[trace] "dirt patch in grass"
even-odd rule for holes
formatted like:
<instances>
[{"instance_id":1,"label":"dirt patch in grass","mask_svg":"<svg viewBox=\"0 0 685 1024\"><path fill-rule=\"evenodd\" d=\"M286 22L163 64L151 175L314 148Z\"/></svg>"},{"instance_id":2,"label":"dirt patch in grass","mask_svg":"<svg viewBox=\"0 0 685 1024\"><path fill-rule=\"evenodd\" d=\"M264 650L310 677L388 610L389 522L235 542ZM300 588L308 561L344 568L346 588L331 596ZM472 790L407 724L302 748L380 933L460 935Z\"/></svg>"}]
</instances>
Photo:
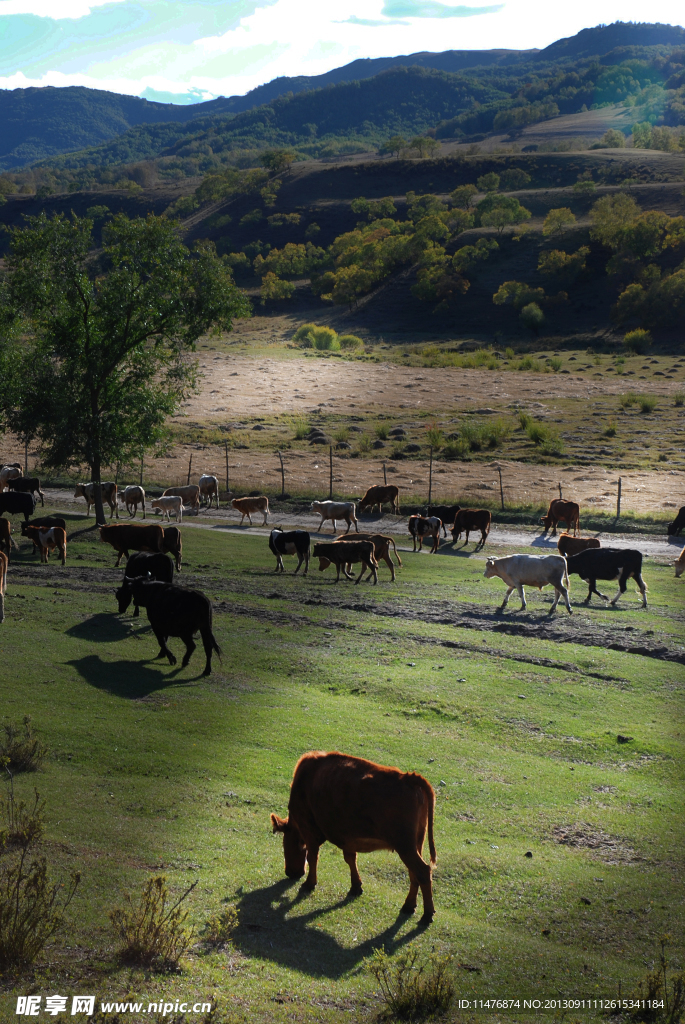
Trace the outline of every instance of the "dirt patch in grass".
<instances>
[{"instance_id":1,"label":"dirt patch in grass","mask_svg":"<svg viewBox=\"0 0 685 1024\"><path fill-rule=\"evenodd\" d=\"M641 856L621 838L610 834L587 823L578 823L571 826L556 826L552 831L552 836L558 844L586 850L592 855L610 864L627 863L641 861L648 859Z\"/></svg>"}]
</instances>

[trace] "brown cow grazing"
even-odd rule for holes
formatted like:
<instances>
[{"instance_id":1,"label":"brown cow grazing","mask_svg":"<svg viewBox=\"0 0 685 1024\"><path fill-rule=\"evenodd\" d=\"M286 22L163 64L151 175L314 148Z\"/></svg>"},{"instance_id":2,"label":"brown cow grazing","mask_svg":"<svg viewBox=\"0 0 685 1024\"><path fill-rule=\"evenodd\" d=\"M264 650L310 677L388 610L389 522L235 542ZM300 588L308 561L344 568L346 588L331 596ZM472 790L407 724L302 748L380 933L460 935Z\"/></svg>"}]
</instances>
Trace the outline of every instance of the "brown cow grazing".
<instances>
[{"instance_id":1,"label":"brown cow grazing","mask_svg":"<svg viewBox=\"0 0 685 1024\"><path fill-rule=\"evenodd\" d=\"M360 533L355 536L355 540L364 540L371 541L374 546L374 556L378 564L382 559L387 564L391 572L391 582L396 580L394 565L389 553L389 549L391 544L399 566L402 567L402 563L397 551L393 538L379 534L365 533ZM338 543L347 539L347 534L342 534L335 539L334 543ZM345 570L349 572L350 567L348 564Z\"/></svg>"},{"instance_id":2,"label":"brown cow grazing","mask_svg":"<svg viewBox=\"0 0 685 1024\"><path fill-rule=\"evenodd\" d=\"M163 491L162 497L173 496L177 496L181 497L183 505L191 508L198 516L200 508L200 489L198 485L190 485L170 487Z\"/></svg>"},{"instance_id":3,"label":"brown cow grazing","mask_svg":"<svg viewBox=\"0 0 685 1024\"><path fill-rule=\"evenodd\" d=\"M397 486L393 485L374 485L369 488L359 503L358 508L359 513L363 512L366 508L370 507L372 513L376 505L378 505L378 513L382 514L382 504L390 504L394 513L399 515L400 511L399 502L399 490Z\"/></svg>"},{"instance_id":4,"label":"brown cow grazing","mask_svg":"<svg viewBox=\"0 0 685 1024\"><path fill-rule=\"evenodd\" d=\"M6 589L6 582L8 559L4 552L0 552L0 623L4 622L4 597Z\"/></svg>"},{"instance_id":5,"label":"brown cow grazing","mask_svg":"<svg viewBox=\"0 0 685 1024\"><path fill-rule=\"evenodd\" d=\"M431 517L427 518L419 515L411 515L408 521L408 530L413 539L413 550L417 551L417 540L418 542L418 550L421 551L424 538L430 536L433 541L430 553L435 553L438 549L440 541L440 531L442 527L442 521L437 517Z\"/></svg>"},{"instance_id":6,"label":"brown cow grazing","mask_svg":"<svg viewBox=\"0 0 685 1024\"><path fill-rule=\"evenodd\" d=\"M164 551L163 545L164 533L162 527L158 525L117 525L100 526L100 537L103 542L111 544L118 553L118 557L114 567L117 567L124 556L128 559L130 550L141 551Z\"/></svg>"},{"instance_id":7,"label":"brown cow grazing","mask_svg":"<svg viewBox=\"0 0 685 1024\"><path fill-rule=\"evenodd\" d=\"M347 566L361 561L362 569L354 584L359 584L365 571L369 570L373 575L375 584L377 584L377 572L378 564L375 558L373 541L342 540L315 544L312 555L320 560L319 570L324 571L331 564L335 565L337 570L336 583L339 582L341 568L348 579L353 579L352 575L347 570Z\"/></svg>"},{"instance_id":8,"label":"brown cow grazing","mask_svg":"<svg viewBox=\"0 0 685 1024\"><path fill-rule=\"evenodd\" d=\"M545 527L544 531L545 535L552 526L552 536L556 536L556 531L557 523L563 520L567 523L567 533L572 529L574 536L580 532L579 515L579 507L578 503L561 499L553 499L550 503L547 514L541 518L541 522Z\"/></svg>"},{"instance_id":9,"label":"brown cow grazing","mask_svg":"<svg viewBox=\"0 0 685 1024\"><path fill-rule=\"evenodd\" d=\"M473 551L477 551L483 548L490 530L491 522L491 514L489 510L483 509L462 509L456 514L454 523L451 529L453 545L459 540L462 533L465 533L464 547L468 544L470 531L480 531L482 537Z\"/></svg>"},{"instance_id":10,"label":"brown cow grazing","mask_svg":"<svg viewBox=\"0 0 685 1024\"><path fill-rule=\"evenodd\" d=\"M685 570L685 549L684 547L675 563L675 574L676 578L679 578Z\"/></svg>"},{"instance_id":11,"label":"brown cow grazing","mask_svg":"<svg viewBox=\"0 0 685 1024\"><path fill-rule=\"evenodd\" d=\"M45 527L28 525L22 532L23 535L28 536L39 550L41 563L47 564L50 551L57 549L61 558L61 564L66 565L67 540L66 531L59 527Z\"/></svg>"},{"instance_id":12,"label":"brown cow grazing","mask_svg":"<svg viewBox=\"0 0 685 1024\"><path fill-rule=\"evenodd\" d=\"M259 512L263 514L263 525L267 525L269 510L268 497L264 496L236 498L232 500L231 504L234 509L241 513L241 521L239 525L241 526L246 515L251 526L252 524L251 514Z\"/></svg>"},{"instance_id":13,"label":"brown cow grazing","mask_svg":"<svg viewBox=\"0 0 685 1024\"><path fill-rule=\"evenodd\" d=\"M41 489L39 478L32 478L20 476L15 478L8 480L7 484L8 490L32 494L37 493L41 500L41 504L44 508L44 494Z\"/></svg>"},{"instance_id":14,"label":"brown cow grazing","mask_svg":"<svg viewBox=\"0 0 685 1024\"><path fill-rule=\"evenodd\" d=\"M371 761L337 752L311 751L302 756L295 767L290 793L287 819L271 814L273 831L282 833L286 875L293 879L301 879L308 863L308 876L302 887L310 891L316 887L319 849L327 841L339 847L350 869L351 879L350 896L360 896L363 890L357 866L357 854L385 850L395 851L409 871L410 889L401 911L410 914L415 912L419 887L424 901L422 923L430 924L435 912L432 894L432 866L437 862L433 831L435 793L429 782L419 774L377 764ZM427 832L431 864L423 861L422 852Z\"/></svg>"},{"instance_id":15,"label":"brown cow grazing","mask_svg":"<svg viewBox=\"0 0 685 1024\"><path fill-rule=\"evenodd\" d=\"M0 551L4 552L9 563L11 548L13 542L11 538L11 524L9 520L2 517L0 517Z\"/></svg>"},{"instance_id":16,"label":"brown cow grazing","mask_svg":"<svg viewBox=\"0 0 685 1024\"><path fill-rule=\"evenodd\" d=\"M558 537L557 548L559 553L567 558L591 548L600 548L600 541L596 538L571 537L568 533L563 533Z\"/></svg>"},{"instance_id":17,"label":"brown cow grazing","mask_svg":"<svg viewBox=\"0 0 685 1024\"><path fill-rule=\"evenodd\" d=\"M102 482L100 486L103 505L106 503L110 506L110 520L115 513L118 520L117 491L117 484L113 482ZM95 505L94 488L95 484L91 483L77 484L75 486L74 498L84 497L87 503L87 517L89 517L91 506Z\"/></svg>"},{"instance_id":18,"label":"brown cow grazing","mask_svg":"<svg viewBox=\"0 0 685 1024\"><path fill-rule=\"evenodd\" d=\"M182 543L181 530L175 526L163 527L164 533L162 551L170 554L175 558L176 571L180 573L182 561Z\"/></svg>"}]
</instances>

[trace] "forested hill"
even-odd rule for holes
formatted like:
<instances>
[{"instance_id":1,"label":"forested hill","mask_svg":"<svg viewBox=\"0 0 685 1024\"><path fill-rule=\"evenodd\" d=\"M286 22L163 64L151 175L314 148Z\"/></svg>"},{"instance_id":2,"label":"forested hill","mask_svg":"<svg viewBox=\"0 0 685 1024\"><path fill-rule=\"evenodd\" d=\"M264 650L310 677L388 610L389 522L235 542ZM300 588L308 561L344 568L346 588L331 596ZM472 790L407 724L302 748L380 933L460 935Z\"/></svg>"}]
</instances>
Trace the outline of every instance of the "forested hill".
<instances>
[{"instance_id":1,"label":"forested hill","mask_svg":"<svg viewBox=\"0 0 685 1024\"><path fill-rule=\"evenodd\" d=\"M303 142L314 133L319 139L327 133L352 132L372 139L377 131L419 131L463 113L476 102L514 103L523 78L537 79L555 69L568 72L598 57L608 67L628 60L653 59L655 50L685 46L685 31L676 25L618 23L584 30L574 37L560 40L543 50L444 51L356 61L319 76L282 77L248 92L245 96L224 97L191 106L151 102L139 98L80 87L0 90L0 170L9 170L56 156L99 147L95 163L146 159L205 131L213 132L206 118L221 119L220 137L233 115L248 114L247 120L234 125L241 148L245 148L246 130L254 145ZM451 88L422 80L430 94L423 100L412 92L418 79L403 78L385 79L379 87L356 92L357 99L371 104L367 113L352 99L354 90L337 93L334 102L347 104L334 127L335 116L318 113L322 100L295 102L285 114L286 97L297 99L329 87L370 81L402 67L459 76ZM407 96L398 97L394 107L385 100L378 101L390 82L408 89ZM266 107L271 112L250 118L250 113ZM157 130L134 130L143 125L165 126ZM325 91L323 105L333 103L331 91ZM250 124L264 123L264 129L250 132ZM116 138L113 158L106 143ZM301 114L300 124L293 122Z\"/></svg>"}]
</instances>

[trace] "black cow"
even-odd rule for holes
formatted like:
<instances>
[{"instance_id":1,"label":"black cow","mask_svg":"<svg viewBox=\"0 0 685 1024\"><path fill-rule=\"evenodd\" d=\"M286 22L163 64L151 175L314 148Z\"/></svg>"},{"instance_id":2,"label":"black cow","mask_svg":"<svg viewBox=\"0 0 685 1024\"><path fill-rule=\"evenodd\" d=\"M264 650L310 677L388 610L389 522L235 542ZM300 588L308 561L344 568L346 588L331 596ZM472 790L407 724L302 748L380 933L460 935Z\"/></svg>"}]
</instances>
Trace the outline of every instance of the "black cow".
<instances>
[{"instance_id":1,"label":"black cow","mask_svg":"<svg viewBox=\"0 0 685 1024\"><path fill-rule=\"evenodd\" d=\"M6 512L10 514L23 514L26 523L34 513L36 501L33 494L13 492L0 493L0 515Z\"/></svg>"},{"instance_id":2,"label":"black cow","mask_svg":"<svg viewBox=\"0 0 685 1024\"><path fill-rule=\"evenodd\" d=\"M447 528L453 525L457 514L462 507L458 505L433 505L428 507L424 514L426 518L435 517L440 518L445 538L447 534Z\"/></svg>"},{"instance_id":3,"label":"black cow","mask_svg":"<svg viewBox=\"0 0 685 1024\"><path fill-rule=\"evenodd\" d=\"M38 526L47 528L56 527L62 528L66 531L66 522L62 517L50 516L46 516L33 519L29 523L25 522L21 524L21 536L29 536L28 527ZM35 540L33 540L33 554L35 554L38 550Z\"/></svg>"},{"instance_id":4,"label":"black cow","mask_svg":"<svg viewBox=\"0 0 685 1024\"><path fill-rule=\"evenodd\" d=\"M667 532L669 536L678 536L685 527L685 506L682 506L679 510L677 515L674 521L668 525Z\"/></svg>"},{"instance_id":5,"label":"black cow","mask_svg":"<svg viewBox=\"0 0 685 1024\"><path fill-rule=\"evenodd\" d=\"M173 563L166 554L158 553L139 552L130 556L127 562L124 575L129 579L142 577L162 582L172 583L174 570ZM133 597L131 590L127 588L121 588L117 593L120 615L126 612ZM139 605L134 601L134 610L133 617L139 617Z\"/></svg>"},{"instance_id":6,"label":"black cow","mask_svg":"<svg viewBox=\"0 0 685 1024\"><path fill-rule=\"evenodd\" d=\"M181 638L187 648L181 666L186 667L196 647L192 638L199 630L206 656L206 663L203 675L210 675L213 650L221 657L221 651L212 631L212 606L210 600L199 591L182 588L172 584L138 578L131 580L125 578L117 595L118 600L121 590L129 589L136 604L146 607L149 622L160 646L158 657L166 656L172 666L178 661L166 644L170 636Z\"/></svg>"},{"instance_id":7,"label":"black cow","mask_svg":"<svg viewBox=\"0 0 685 1024\"><path fill-rule=\"evenodd\" d=\"M619 590L610 603L615 606L619 598L626 590L628 581L631 577L635 580L642 595L643 608L647 607L646 593L647 589L641 576L642 560L642 553L635 549L600 548L586 550L568 558L567 563L568 575L577 574L589 584L589 591L584 603L589 603L593 592L605 600L609 600L596 589L596 580L618 580Z\"/></svg>"},{"instance_id":8,"label":"black cow","mask_svg":"<svg viewBox=\"0 0 685 1024\"><path fill-rule=\"evenodd\" d=\"M170 554L175 558L176 572L181 572L182 556L182 541L181 530L176 526L163 527L163 536L162 551Z\"/></svg>"},{"instance_id":9,"label":"black cow","mask_svg":"<svg viewBox=\"0 0 685 1024\"><path fill-rule=\"evenodd\" d=\"M39 478L31 478L22 476L7 481L7 486L10 491L34 494L36 491L41 500L41 504L44 508L44 494L41 489Z\"/></svg>"},{"instance_id":10,"label":"black cow","mask_svg":"<svg viewBox=\"0 0 685 1024\"><path fill-rule=\"evenodd\" d=\"M305 566L303 576L307 575L310 555L310 533L300 530L287 532L283 532L279 527L271 531L269 539L269 546L277 561L276 573L284 572L283 555L298 555L298 564L294 572L297 574L304 560Z\"/></svg>"}]
</instances>

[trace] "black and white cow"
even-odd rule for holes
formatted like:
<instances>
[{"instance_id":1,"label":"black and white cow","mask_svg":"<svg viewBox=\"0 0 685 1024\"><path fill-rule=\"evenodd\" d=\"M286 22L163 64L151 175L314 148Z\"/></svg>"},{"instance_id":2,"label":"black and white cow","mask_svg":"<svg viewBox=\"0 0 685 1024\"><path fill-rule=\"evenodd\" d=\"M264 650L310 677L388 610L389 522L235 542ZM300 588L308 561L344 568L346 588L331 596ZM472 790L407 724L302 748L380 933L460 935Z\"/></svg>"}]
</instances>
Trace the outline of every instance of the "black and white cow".
<instances>
[{"instance_id":1,"label":"black and white cow","mask_svg":"<svg viewBox=\"0 0 685 1024\"><path fill-rule=\"evenodd\" d=\"M283 555L297 555L298 563L295 573L299 570L304 560L305 566L303 575L307 575L310 555L310 534L306 531L300 530L284 532L278 527L270 532L269 543L270 549L277 559L276 573L284 572Z\"/></svg>"},{"instance_id":2,"label":"black and white cow","mask_svg":"<svg viewBox=\"0 0 685 1024\"><path fill-rule=\"evenodd\" d=\"M634 579L642 595L643 608L647 608L646 589L641 573L642 565L642 553L635 549L603 548L599 549L589 549L567 558L567 567L568 575L577 574L590 585L584 604L589 602L593 593L605 600L609 599L597 590L596 585L597 580L618 580L619 590L610 603L615 606L622 593L626 592L627 582L630 578Z\"/></svg>"}]
</instances>

